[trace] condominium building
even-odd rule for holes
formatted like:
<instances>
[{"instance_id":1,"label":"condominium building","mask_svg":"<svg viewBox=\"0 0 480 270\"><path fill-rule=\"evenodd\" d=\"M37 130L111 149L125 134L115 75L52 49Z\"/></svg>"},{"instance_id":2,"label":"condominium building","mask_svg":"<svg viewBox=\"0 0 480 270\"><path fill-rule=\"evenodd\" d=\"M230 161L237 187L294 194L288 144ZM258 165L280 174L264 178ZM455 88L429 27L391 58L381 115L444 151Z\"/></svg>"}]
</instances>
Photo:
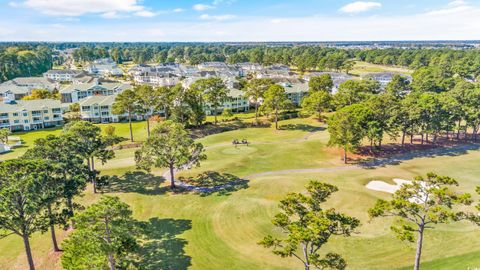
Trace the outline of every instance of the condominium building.
<instances>
[{"instance_id":1,"label":"condominium building","mask_svg":"<svg viewBox=\"0 0 480 270\"><path fill-rule=\"evenodd\" d=\"M13 131L26 131L40 129L50 127L60 126L64 123L62 115L64 110L60 101L51 99L45 99L41 100L26 100L10 101L6 100L2 103L0 103L0 128L8 128Z\"/></svg>"},{"instance_id":2,"label":"condominium building","mask_svg":"<svg viewBox=\"0 0 480 270\"><path fill-rule=\"evenodd\" d=\"M97 80L91 83L79 84L74 84L70 85L65 88L60 90L61 98L62 103L74 103L79 101L87 97L96 95L107 96L117 94L122 92L127 89L131 88L130 84L104 82L100 82Z\"/></svg>"},{"instance_id":3,"label":"condominium building","mask_svg":"<svg viewBox=\"0 0 480 270\"><path fill-rule=\"evenodd\" d=\"M80 70L62 70L56 69L58 70L50 70L44 73L43 76L48 79L55 81L62 82L72 82L76 77L80 77L85 76L84 72Z\"/></svg>"},{"instance_id":4,"label":"condominium building","mask_svg":"<svg viewBox=\"0 0 480 270\"><path fill-rule=\"evenodd\" d=\"M88 121L96 123L106 123L117 122L122 121L127 119L128 114L123 114L119 115L114 113L112 108L115 101L116 95L111 95L109 96L90 96L84 99L79 102L81 115L82 120ZM132 118L136 120L141 120L143 116L135 114Z\"/></svg>"}]
</instances>

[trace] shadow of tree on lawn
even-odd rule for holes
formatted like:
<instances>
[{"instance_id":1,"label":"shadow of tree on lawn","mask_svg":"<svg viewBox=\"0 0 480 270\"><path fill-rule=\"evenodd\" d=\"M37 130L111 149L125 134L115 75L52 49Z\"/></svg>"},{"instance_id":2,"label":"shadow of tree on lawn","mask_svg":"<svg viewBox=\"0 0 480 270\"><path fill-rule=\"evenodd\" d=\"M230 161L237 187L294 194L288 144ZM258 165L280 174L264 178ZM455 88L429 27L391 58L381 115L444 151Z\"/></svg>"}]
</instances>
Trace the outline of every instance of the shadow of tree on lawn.
<instances>
[{"instance_id":1,"label":"shadow of tree on lawn","mask_svg":"<svg viewBox=\"0 0 480 270\"><path fill-rule=\"evenodd\" d=\"M284 125L280 126L280 130L299 130L307 132L316 132L325 130L325 127L319 127L306 124L286 124L288 125Z\"/></svg>"},{"instance_id":2,"label":"shadow of tree on lawn","mask_svg":"<svg viewBox=\"0 0 480 270\"><path fill-rule=\"evenodd\" d=\"M131 192L149 195L158 195L166 193L170 189L167 187L162 187L161 184L167 180L161 176L156 176L150 173L145 172L141 171L135 171L133 172L128 172L121 176L110 176L105 185L102 189L103 192L107 192L114 193L119 192L126 193Z\"/></svg>"},{"instance_id":3,"label":"shadow of tree on lawn","mask_svg":"<svg viewBox=\"0 0 480 270\"><path fill-rule=\"evenodd\" d=\"M223 196L227 196L234 192L239 190L248 188L248 181L240 178L232 174L215 172L216 171L207 171L202 173L195 177L190 178L180 177L179 181L188 185L190 187L183 187L192 191L197 191L202 196L206 196L216 194Z\"/></svg>"},{"instance_id":4,"label":"shadow of tree on lawn","mask_svg":"<svg viewBox=\"0 0 480 270\"><path fill-rule=\"evenodd\" d=\"M192 224L191 220L181 219L166 219L152 218L148 221L136 221L136 225L142 236L141 244L138 250L138 262L137 260L138 269L150 270L165 269L187 269L191 264L191 257L186 254L184 249L188 241L177 236L192 228Z\"/></svg>"}]
</instances>

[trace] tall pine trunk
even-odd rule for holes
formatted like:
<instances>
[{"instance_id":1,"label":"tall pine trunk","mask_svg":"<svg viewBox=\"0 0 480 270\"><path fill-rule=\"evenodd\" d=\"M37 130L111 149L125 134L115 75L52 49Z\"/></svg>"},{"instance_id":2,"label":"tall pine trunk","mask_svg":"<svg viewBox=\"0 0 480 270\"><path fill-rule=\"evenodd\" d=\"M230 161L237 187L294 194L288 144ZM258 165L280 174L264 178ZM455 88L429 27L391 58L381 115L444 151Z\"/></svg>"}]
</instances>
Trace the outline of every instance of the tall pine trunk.
<instances>
[{"instance_id":1,"label":"tall pine trunk","mask_svg":"<svg viewBox=\"0 0 480 270\"><path fill-rule=\"evenodd\" d=\"M344 149L343 157L344 161L344 164L347 164L347 150L345 146Z\"/></svg>"},{"instance_id":2,"label":"tall pine trunk","mask_svg":"<svg viewBox=\"0 0 480 270\"><path fill-rule=\"evenodd\" d=\"M149 138L150 136L150 127L149 118L147 114L145 117L147 125L147 134Z\"/></svg>"},{"instance_id":3,"label":"tall pine trunk","mask_svg":"<svg viewBox=\"0 0 480 270\"><path fill-rule=\"evenodd\" d=\"M174 177L174 169L173 165L170 165L169 167L170 173L170 177L171 185L170 183L171 189L175 189L176 187Z\"/></svg>"},{"instance_id":4,"label":"tall pine trunk","mask_svg":"<svg viewBox=\"0 0 480 270\"><path fill-rule=\"evenodd\" d=\"M402 131L402 141L401 144L403 148L405 144L405 140L406 132L405 131Z\"/></svg>"},{"instance_id":5,"label":"tall pine trunk","mask_svg":"<svg viewBox=\"0 0 480 270\"><path fill-rule=\"evenodd\" d=\"M54 251L57 252L61 251L60 250L58 246L55 230L55 219L54 219L51 207L51 204L48 204L47 209L49 217L49 222L52 241Z\"/></svg>"},{"instance_id":6,"label":"tall pine trunk","mask_svg":"<svg viewBox=\"0 0 480 270\"><path fill-rule=\"evenodd\" d=\"M130 139L132 143L134 141L133 136L132 125L131 116L131 112L128 113L129 124L130 134Z\"/></svg>"},{"instance_id":7,"label":"tall pine trunk","mask_svg":"<svg viewBox=\"0 0 480 270\"><path fill-rule=\"evenodd\" d=\"M28 235L25 234L23 235L22 236L24 244L24 246L30 270L35 270L35 267L32 254Z\"/></svg>"},{"instance_id":8,"label":"tall pine trunk","mask_svg":"<svg viewBox=\"0 0 480 270\"><path fill-rule=\"evenodd\" d=\"M94 173L95 169L94 161L94 157L91 157L91 161L89 161L90 167L91 167L92 177L91 175L92 179L93 189L94 193L97 193L97 189L96 176Z\"/></svg>"},{"instance_id":9,"label":"tall pine trunk","mask_svg":"<svg viewBox=\"0 0 480 270\"><path fill-rule=\"evenodd\" d=\"M73 217L74 215L74 209L73 205L72 198L70 198L70 197L66 199L66 203L71 215L70 217ZM72 228L75 228L75 222L72 218L71 222L72 224Z\"/></svg>"},{"instance_id":10,"label":"tall pine trunk","mask_svg":"<svg viewBox=\"0 0 480 270\"><path fill-rule=\"evenodd\" d=\"M423 226L419 228L417 243L416 255L415 258L414 270L419 270L420 268L420 264L422 251L423 239L424 230Z\"/></svg>"},{"instance_id":11,"label":"tall pine trunk","mask_svg":"<svg viewBox=\"0 0 480 270\"><path fill-rule=\"evenodd\" d=\"M277 131L278 129L278 109L275 109L275 127Z\"/></svg>"},{"instance_id":12,"label":"tall pine trunk","mask_svg":"<svg viewBox=\"0 0 480 270\"><path fill-rule=\"evenodd\" d=\"M108 258L109 262L110 270L115 270L116 268L115 264L116 264L114 256L115 255L111 252L108 253ZM109 220L106 218L105 219L106 238L107 242L109 245L111 242L110 235Z\"/></svg>"}]
</instances>

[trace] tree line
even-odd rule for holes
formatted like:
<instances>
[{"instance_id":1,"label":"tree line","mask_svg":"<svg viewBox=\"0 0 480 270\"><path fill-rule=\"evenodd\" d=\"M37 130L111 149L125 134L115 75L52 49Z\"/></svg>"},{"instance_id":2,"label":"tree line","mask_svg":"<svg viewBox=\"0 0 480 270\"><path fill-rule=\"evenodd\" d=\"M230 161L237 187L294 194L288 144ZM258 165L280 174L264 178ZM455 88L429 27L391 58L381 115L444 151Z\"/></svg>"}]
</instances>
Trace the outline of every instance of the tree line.
<instances>
[{"instance_id":1,"label":"tree line","mask_svg":"<svg viewBox=\"0 0 480 270\"><path fill-rule=\"evenodd\" d=\"M440 137L447 139L470 139L476 142L480 125L480 88L478 84L469 82L462 78L450 78L437 75L437 69L432 67L418 69L414 74L412 83L402 76L397 75L384 89L380 88L378 83L371 81L348 81L339 86L338 92L331 99L330 105L337 111L328 120L328 129L331 136L329 144L343 147L346 162L346 153L359 148L364 138L368 140L372 149L380 150L385 136L395 139L399 138L403 147L407 142L414 143L414 137L420 137L421 144L428 143L437 144Z\"/></svg>"},{"instance_id":2,"label":"tree line","mask_svg":"<svg viewBox=\"0 0 480 270\"><path fill-rule=\"evenodd\" d=\"M52 56L52 52L48 47L40 46L32 47L34 46L13 46L11 47L0 47L0 82L5 81L19 77L25 77L38 76L52 68L53 63Z\"/></svg>"},{"instance_id":3,"label":"tree line","mask_svg":"<svg viewBox=\"0 0 480 270\"><path fill-rule=\"evenodd\" d=\"M283 64L295 67L301 71L312 70L343 70L348 72L352 67L352 60L366 61L370 63L408 67L414 69L430 66L440 66L444 69L459 74L464 77L475 78L479 76L480 58L480 52L475 49L456 50L447 48L439 49L414 48L402 49L398 48L384 49L348 49L332 48L321 46L287 46L243 45L234 46L230 45L201 44L177 44L153 45L144 44L136 46L125 45L107 46L89 46L85 45L75 50L73 55L74 59L81 62L110 56L115 62L132 61L138 64L151 63L166 63L170 62L185 63L194 65L204 62L215 61L226 62L231 64L245 62L258 63L262 65Z\"/></svg>"}]
</instances>

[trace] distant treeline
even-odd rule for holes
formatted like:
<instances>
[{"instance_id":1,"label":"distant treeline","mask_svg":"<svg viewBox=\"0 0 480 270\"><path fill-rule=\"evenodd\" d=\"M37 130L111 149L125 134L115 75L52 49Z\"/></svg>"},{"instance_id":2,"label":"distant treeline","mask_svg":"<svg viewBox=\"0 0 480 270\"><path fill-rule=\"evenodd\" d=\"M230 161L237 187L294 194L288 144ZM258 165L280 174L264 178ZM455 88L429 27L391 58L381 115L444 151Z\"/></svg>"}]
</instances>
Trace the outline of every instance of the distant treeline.
<instances>
[{"instance_id":1,"label":"distant treeline","mask_svg":"<svg viewBox=\"0 0 480 270\"><path fill-rule=\"evenodd\" d=\"M40 46L36 47L30 46L14 46L12 47L0 47L0 82L12 79L17 77L30 76L38 76L52 68L52 52L48 47Z\"/></svg>"},{"instance_id":2,"label":"distant treeline","mask_svg":"<svg viewBox=\"0 0 480 270\"><path fill-rule=\"evenodd\" d=\"M111 57L115 62L132 61L138 64L152 62L160 63L171 62L194 64L210 61L223 61L228 63L251 62L259 63L263 65L282 64L293 66L302 71L309 70L349 70L351 66L350 60L359 60L377 64L402 66L414 69L427 66L437 66L446 72L458 74L465 77L477 77L480 72L480 50L474 49L457 50L453 49L369 49L365 50L355 49L341 49L318 46L296 46L280 47L258 46L204 45L143 45L133 47L129 46L123 47L118 45L114 47L104 47L82 46L74 52L73 56L76 61L82 62L104 57Z\"/></svg>"},{"instance_id":3,"label":"distant treeline","mask_svg":"<svg viewBox=\"0 0 480 270\"><path fill-rule=\"evenodd\" d=\"M230 63L249 62L259 63L263 65L280 64L288 65L296 68L300 71L316 70L323 71L348 71L352 69L353 60L359 60L377 64L404 66L415 70L422 67L434 66L439 68L441 73L453 74L472 79L480 76L480 49L466 49L440 48L432 49L411 47L404 49L399 48L381 49L346 49L334 48L316 45L296 45L274 46L266 44L253 45L240 43L235 45L219 43L99 43L102 45L91 43L40 43L35 45L0 46L0 81L20 76L38 75L51 67L53 61L57 64L61 64L65 60L57 54L56 50L73 49L73 57L76 63L83 64L99 58L109 57L118 63L129 61L139 64L177 62L177 63L198 64L203 62L218 61Z\"/></svg>"}]
</instances>

